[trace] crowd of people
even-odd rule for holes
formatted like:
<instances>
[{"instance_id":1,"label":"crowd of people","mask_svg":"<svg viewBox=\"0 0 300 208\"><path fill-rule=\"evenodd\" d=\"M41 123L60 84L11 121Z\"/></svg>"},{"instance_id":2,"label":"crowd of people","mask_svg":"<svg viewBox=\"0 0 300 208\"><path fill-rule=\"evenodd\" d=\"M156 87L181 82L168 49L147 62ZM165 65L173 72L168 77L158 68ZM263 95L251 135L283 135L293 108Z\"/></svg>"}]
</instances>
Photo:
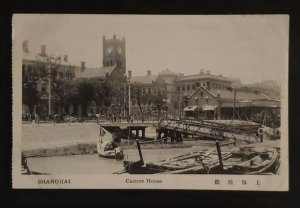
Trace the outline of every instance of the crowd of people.
<instances>
[{"instance_id":1,"label":"crowd of people","mask_svg":"<svg viewBox=\"0 0 300 208\"><path fill-rule=\"evenodd\" d=\"M65 114L66 113L60 114L50 114L47 116L41 117L36 113L27 113L22 116L22 120L24 121L28 121L34 123L39 123L40 121L45 122L53 121L54 122L80 122L84 121L93 120L99 122L103 121L116 122L125 122L129 123L140 122L142 123L152 121L157 121L161 119L160 117L150 116L149 115L141 116L134 114L129 114L125 115L121 114L113 114L103 115L91 112L84 117L82 116L77 116Z\"/></svg>"}]
</instances>

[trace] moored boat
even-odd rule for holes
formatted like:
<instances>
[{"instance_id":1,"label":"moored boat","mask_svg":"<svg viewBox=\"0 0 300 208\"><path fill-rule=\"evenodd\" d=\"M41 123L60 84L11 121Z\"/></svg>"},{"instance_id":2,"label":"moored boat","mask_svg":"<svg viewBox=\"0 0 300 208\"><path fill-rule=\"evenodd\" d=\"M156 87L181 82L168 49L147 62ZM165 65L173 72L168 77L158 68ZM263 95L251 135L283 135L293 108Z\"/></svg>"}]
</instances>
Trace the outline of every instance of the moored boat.
<instances>
[{"instance_id":1,"label":"moored boat","mask_svg":"<svg viewBox=\"0 0 300 208\"><path fill-rule=\"evenodd\" d=\"M224 160L223 165L223 169L222 173L229 174L251 174L249 175L260 174L271 173L276 174L278 167L280 163L280 155L276 148L266 147L241 147L239 151L233 152L230 158Z\"/></svg>"},{"instance_id":2,"label":"moored boat","mask_svg":"<svg viewBox=\"0 0 300 208\"><path fill-rule=\"evenodd\" d=\"M202 166L196 166L179 170L161 172L164 174L189 174L193 173L216 174L247 174L251 175L258 174L276 174L280 163L280 157L278 152L276 148L272 148L246 147L239 147L232 149L224 158L224 150L223 152L221 161L211 157L207 157L207 159L202 161Z\"/></svg>"},{"instance_id":3,"label":"moored boat","mask_svg":"<svg viewBox=\"0 0 300 208\"><path fill-rule=\"evenodd\" d=\"M116 160L120 160L124 158L124 154L122 149L118 146L116 142L113 141L112 136L110 133L100 126L100 136L97 142L97 151L99 156L104 157L111 158L115 158Z\"/></svg>"}]
</instances>

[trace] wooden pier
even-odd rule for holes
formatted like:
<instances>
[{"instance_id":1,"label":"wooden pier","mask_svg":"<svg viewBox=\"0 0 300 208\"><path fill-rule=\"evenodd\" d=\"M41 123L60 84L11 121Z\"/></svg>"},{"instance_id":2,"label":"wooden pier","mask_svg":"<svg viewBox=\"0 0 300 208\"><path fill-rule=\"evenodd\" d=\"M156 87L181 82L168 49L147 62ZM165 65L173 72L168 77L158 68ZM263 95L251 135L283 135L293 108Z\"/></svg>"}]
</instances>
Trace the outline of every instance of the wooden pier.
<instances>
[{"instance_id":1,"label":"wooden pier","mask_svg":"<svg viewBox=\"0 0 300 208\"><path fill-rule=\"evenodd\" d=\"M102 123L98 125L100 125L108 131L112 133L115 137L122 138L137 139L146 139L145 130L148 126L152 125L153 124L145 123Z\"/></svg>"}]
</instances>

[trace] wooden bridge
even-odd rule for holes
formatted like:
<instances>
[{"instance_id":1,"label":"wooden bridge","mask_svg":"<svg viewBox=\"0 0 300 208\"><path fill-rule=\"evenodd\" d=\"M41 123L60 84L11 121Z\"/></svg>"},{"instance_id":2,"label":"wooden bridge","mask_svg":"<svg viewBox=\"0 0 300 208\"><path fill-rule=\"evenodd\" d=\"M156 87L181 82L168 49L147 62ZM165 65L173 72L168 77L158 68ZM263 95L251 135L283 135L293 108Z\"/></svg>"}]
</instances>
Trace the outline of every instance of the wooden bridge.
<instances>
[{"instance_id":1,"label":"wooden bridge","mask_svg":"<svg viewBox=\"0 0 300 208\"><path fill-rule=\"evenodd\" d=\"M256 123L244 121L240 121L218 120L204 120L200 121L192 120L184 120L166 119L168 118L160 120L158 124L157 129L157 139L164 137L171 137L171 140L182 140L182 136L187 136L189 135L216 140L230 139L249 140L252 138L256 140L261 139L262 134L259 133L261 125Z\"/></svg>"}]
</instances>

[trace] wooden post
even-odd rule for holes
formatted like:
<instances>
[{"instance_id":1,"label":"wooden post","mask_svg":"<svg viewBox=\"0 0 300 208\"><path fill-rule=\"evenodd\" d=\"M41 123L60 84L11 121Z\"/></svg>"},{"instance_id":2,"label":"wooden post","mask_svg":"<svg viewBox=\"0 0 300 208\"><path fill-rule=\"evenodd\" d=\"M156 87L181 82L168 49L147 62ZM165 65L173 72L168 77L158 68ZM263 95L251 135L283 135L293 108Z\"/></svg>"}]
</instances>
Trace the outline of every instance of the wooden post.
<instances>
[{"instance_id":1,"label":"wooden post","mask_svg":"<svg viewBox=\"0 0 300 208\"><path fill-rule=\"evenodd\" d=\"M136 129L136 138L139 138L139 131L140 130Z\"/></svg>"},{"instance_id":2,"label":"wooden post","mask_svg":"<svg viewBox=\"0 0 300 208\"><path fill-rule=\"evenodd\" d=\"M223 169L223 164L221 151L219 141L216 141L216 145L218 156L221 169L222 171Z\"/></svg>"},{"instance_id":3,"label":"wooden post","mask_svg":"<svg viewBox=\"0 0 300 208\"><path fill-rule=\"evenodd\" d=\"M144 163L143 158L141 150L140 144L138 139L136 139L138 151L139 152L140 160L142 163L143 165Z\"/></svg>"},{"instance_id":4,"label":"wooden post","mask_svg":"<svg viewBox=\"0 0 300 208\"><path fill-rule=\"evenodd\" d=\"M142 138L145 139L145 129L146 128L142 129Z\"/></svg>"},{"instance_id":5,"label":"wooden post","mask_svg":"<svg viewBox=\"0 0 300 208\"><path fill-rule=\"evenodd\" d=\"M236 102L235 104L236 100L236 90L234 90L234 101L233 105L234 103L233 108L233 121L235 118L235 106Z\"/></svg>"}]
</instances>

